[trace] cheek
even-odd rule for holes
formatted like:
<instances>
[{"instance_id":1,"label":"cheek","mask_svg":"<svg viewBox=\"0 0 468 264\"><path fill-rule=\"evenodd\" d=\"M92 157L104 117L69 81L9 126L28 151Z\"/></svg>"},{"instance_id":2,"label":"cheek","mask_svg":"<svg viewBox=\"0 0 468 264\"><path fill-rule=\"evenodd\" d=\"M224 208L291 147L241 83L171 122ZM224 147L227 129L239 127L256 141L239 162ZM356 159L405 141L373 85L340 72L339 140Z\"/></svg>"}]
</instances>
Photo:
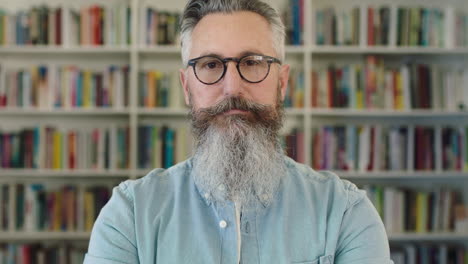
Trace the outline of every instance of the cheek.
<instances>
[{"instance_id":1,"label":"cheek","mask_svg":"<svg viewBox=\"0 0 468 264\"><path fill-rule=\"evenodd\" d=\"M196 109L201 108L205 108L211 106L213 106L217 102L220 95L220 91L219 87L214 87L202 85L192 85L190 91L191 102L192 106L196 108Z\"/></svg>"},{"instance_id":2,"label":"cheek","mask_svg":"<svg viewBox=\"0 0 468 264\"><path fill-rule=\"evenodd\" d=\"M267 82L263 82L262 81L261 86L257 87L253 90L253 94L254 100L260 103L269 104L274 104L277 100L278 96L278 81L276 80L268 80Z\"/></svg>"}]
</instances>

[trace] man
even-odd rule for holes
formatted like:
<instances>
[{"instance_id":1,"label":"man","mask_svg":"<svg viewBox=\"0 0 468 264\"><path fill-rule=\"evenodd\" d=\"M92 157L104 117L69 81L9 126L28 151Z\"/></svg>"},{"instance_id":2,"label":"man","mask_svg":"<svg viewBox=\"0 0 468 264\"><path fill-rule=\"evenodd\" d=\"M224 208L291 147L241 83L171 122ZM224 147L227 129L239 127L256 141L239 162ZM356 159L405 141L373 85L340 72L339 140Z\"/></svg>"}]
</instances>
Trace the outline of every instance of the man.
<instances>
[{"instance_id":1,"label":"man","mask_svg":"<svg viewBox=\"0 0 468 264\"><path fill-rule=\"evenodd\" d=\"M390 263L387 237L381 220L365 194L348 181L342 181L332 173L319 173L284 156L277 135L283 120L283 109L281 104L285 96L290 66L284 64L284 28L277 13L266 4L255 0L191 0L186 6L181 23L182 58L185 68L180 70L180 79L184 89L186 102L191 108L192 130L195 142L193 158L165 170L155 169L142 179L124 182L114 189L112 198L102 210L94 226L85 263L238 263L383 264Z\"/></svg>"}]
</instances>

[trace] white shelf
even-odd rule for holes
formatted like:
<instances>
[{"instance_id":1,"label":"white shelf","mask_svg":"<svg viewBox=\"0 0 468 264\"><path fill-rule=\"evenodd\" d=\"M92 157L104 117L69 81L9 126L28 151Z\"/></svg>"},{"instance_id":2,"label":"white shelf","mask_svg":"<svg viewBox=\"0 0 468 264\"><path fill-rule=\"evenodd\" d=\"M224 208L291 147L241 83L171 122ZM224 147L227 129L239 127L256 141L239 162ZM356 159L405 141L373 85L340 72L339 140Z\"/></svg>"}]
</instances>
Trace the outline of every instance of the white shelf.
<instances>
[{"instance_id":1,"label":"white shelf","mask_svg":"<svg viewBox=\"0 0 468 264\"><path fill-rule=\"evenodd\" d=\"M153 108L146 108L140 107L137 111L139 115L160 116L187 116L187 115L189 111L188 109L172 108L159 107Z\"/></svg>"},{"instance_id":2,"label":"white shelf","mask_svg":"<svg viewBox=\"0 0 468 264\"><path fill-rule=\"evenodd\" d=\"M25 45L23 46L0 46L0 54L104 54L126 54L130 52L130 47L119 47L97 46L89 46L73 47L57 46L41 45L37 46L29 45Z\"/></svg>"},{"instance_id":3,"label":"white shelf","mask_svg":"<svg viewBox=\"0 0 468 264\"><path fill-rule=\"evenodd\" d=\"M306 110L303 108L285 108L285 114L289 116L302 116L306 114Z\"/></svg>"},{"instance_id":4,"label":"white shelf","mask_svg":"<svg viewBox=\"0 0 468 264\"><path fill-rule=\"evenodd\" d=\"M55 240L59 241L68 240L72 241L83 240L81 241L89 240L90 236L90 232L59 232L55 231L51 232L47 231L38 231L34 232L0 232L0 242L5 242L38 241L46 240L49 241Z\"/></svg>"},{"instance_id":5,"label":"white shelf","mask_svg":"<svg viewBox=\"0 0 468 264\"><path fill-rule=\"evenodd\" d=\"M457 54L468 54L468 47L450 48L452 49L445 48L423 47L398 47L376 46L315 46L293 45L287 45L284 51L288 54L299 54L303 53L322 54L393 54L397 55L412 54L438 54L442 55ZM141 46L137 49L139 53L150 54L173 54L180 55L180 47L176 45L156 45L154 46Z\"/></svg>"},{"instance_id":6,"label":"white shelf","mask_svg":"<svg viewBox=\"0 0 468 264\"><path fill-rule=\"evenodd\" d=\"M309 50L306 46L300 45L286 45L285 50L286 53L289 54L293 54L297 53L298 54L305 53L309 52Z\"/></svg>"},{"instance_id":7,"label":"white shelf","mask_svg":"<svg viewBox=\"0 0 468 264\"><path fill-rule=\"evenodd\" d=\"M143 46L138 47L138 52L142 54L169 54L180 55L180 46L176 45L159 45L147 46L141 45ZM298 53L298 54L305 53L309 50L304 46L297 46L289 45L285 47L285 52L289 54L293 54Z\"/></svg>"},{"instance_id":8,"label":"white shelf","mask_svg":"<svg viewBox=\"0 0 468 264\"><path fill-rule=\"evenodd\" d=\"M136 169L135 172L136 177L138 178L146 176L149 172L153 170L153 168L149 168L147 169Z\"/></svg>"},{"instance_id":9,"label":"white shelf","mask_svg":"<svg viewBox=\"0 0 468 264\"><path fill-rule=\"evenodd\" d=\"M447 48L420 47L397 47L375 46L319 46L289 45L285 47L285 52L289 54L301 54L305 53L320 54L393 54L397 55L412 54L434 54L432 55L468 54L468 47L462 47L449 49ZM61 46L39 45L35 46L31 45L21 45L17 46L0 46L0 54L88 54L102 53L109 54L129 54L131 50L130 46L79 46L71 47ZM177 45L162 45L146 46L142 45L135 50L142 54L165 54L180 55L180 47Z\"/></svg>"},{"instance_id":10,"label":"white shelf","mask_svg":"<svg viewBox=\"0 0 468 264\"><path fill-rule=\"evenodd\" d=\"M462 242L468 240L468 233L461 234L459 233L442 232L440 233L410 233L392 234L388 234L390 242L412 242L416 241L419 242L423 241L434 242Z\"/></svg>"},{"instance_id":11,"label":"white shelf","mask_svg":"<svg viewBox=\"0 0 468 264\"><path fill-rule=\"evenodd\" d=\"M180 55L180 47L177 45L154 45L152 46L142 46L138 47L138 52L144 54L167 54Z\"/></svg>"},{"instance_id":12,"label":"white shelf","mask_svg":"<svg viewBox=\"0 0 468 264\"><path fill-rule=\"evenodd\" d=\"M100 170L85 170L81 169L73 170L62 170L40 169L0 169L0 179L4 178L8 179L12 177L41 178L47 177L48 178L93 178L97 177L112 178L128 178L132 174L132 170L110 170L106 171Z\"/></svg>"},{"instance_id":13,"label":"white shelf","mask_svg":"<svg viewBox=\"0 0 468 264\"><path fill-rule=\"evenodd\" d=\"M376 172L372 171L366 172L335 171L334 172L342 178L351 179L363 179L367 180L378 179L390 179L413 180L426 180L430 179L451 180L468 180L468 172L453 171L439 172L417 171L411 171L413 172L405 171L384 171Z\"/></svg>"},{"instance_id":14,"label":"white shelf","mask_svg":"<svg viewBox=\"0 0 468 264\"><path fill-rule=\"evenodd\" d=\"M26 109L18 108L0 108L0 116L10 116L33 115L54 115L65 116L72 115L70 116L91 115L129 115L131 110L127 110L123 109L121 110L110 108L86 108L64 109L44 109L24 108Z\"/></svg>"},{"instance_id":15,"label":"white shelf","mask_svg":"<svg viewBox=\"0 0 468 264\"><path fill-rule=\"evenodd\" d=\"M432 110L416 110L404 111L392 110L370 109L356 109L340 108L342 109L334 108L336 109L328 108L312 108L307 110L307 113L313 116L327 116L334 117L332 116L343 117L352 116L375 117L404 117L408 118L435 117L468 117L468 112L454 111Z\"/></svg>"},{"instance_id":16,"label":"white shelf","mask_svg":"<svg viewBox=\"0 0 468 264\"><path fill-rule=\"evenodd\" d=\"M468 47L450 48L418 47L398 47L376 46L312 46L310 50L312 54L393 54L397 55L414 54L437 55L464 54L468 54Z\"/></svg>"}]
</instances>

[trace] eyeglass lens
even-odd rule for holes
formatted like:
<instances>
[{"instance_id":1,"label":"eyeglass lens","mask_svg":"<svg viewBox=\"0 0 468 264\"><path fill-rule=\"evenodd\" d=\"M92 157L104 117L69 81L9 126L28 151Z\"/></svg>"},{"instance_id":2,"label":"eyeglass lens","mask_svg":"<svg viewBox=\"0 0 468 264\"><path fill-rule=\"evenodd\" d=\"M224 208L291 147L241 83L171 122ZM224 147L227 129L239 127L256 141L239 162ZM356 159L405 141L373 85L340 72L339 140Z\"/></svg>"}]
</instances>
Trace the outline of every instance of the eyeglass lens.
<instances>
[{"instance_id":1,"label":"eyeglass lens","mask_svg":"<svg viewBox=\"0 0 468 264\"><path fill-rule=\"evenodd\" d=\"M269 65L268 60L261 56L252 55L252 56L243 57L239 62L238 68L239 72L243 78L250 82L258 82L264 79L268 73L269 69ZM197 61L195 68L195 72L197 77L201 82L209 84L215 83L221 79L225 70L225 66L224 62L220 59L216 57L204 57Z\"/></svg>"}]
</instances>

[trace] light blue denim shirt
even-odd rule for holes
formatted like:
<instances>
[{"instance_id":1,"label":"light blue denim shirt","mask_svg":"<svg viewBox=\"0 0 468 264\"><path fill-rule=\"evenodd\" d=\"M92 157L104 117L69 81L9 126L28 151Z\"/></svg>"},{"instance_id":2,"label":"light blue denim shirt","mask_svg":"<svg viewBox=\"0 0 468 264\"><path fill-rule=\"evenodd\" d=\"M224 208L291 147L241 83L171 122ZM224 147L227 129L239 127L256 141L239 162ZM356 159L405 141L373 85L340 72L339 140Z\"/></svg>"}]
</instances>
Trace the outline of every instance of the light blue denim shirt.
<instances>
[{"instance_id":1,"label":"light blue denim shirt","mask_svg":"<svg viewBox=\"0 0 468 264\"><path fill-rule=\"evenodd\" d=\"M211 201L209 195L197 189L191 176L191 159L165 170L157 168L141 179L126 181L114 188L112 197L102 210L94 226L84 264L95 264L140 263L177 264L189 263L200 264L238 264L238 248L235 205L231 202L223 206ZM288 173L283 179L274 202L266 207L260 202L252 209L242 212L240 223L241 243L241 264L299 263L306 264L391 264L388 241L384 227L378 214L364 192L351 183L329 172L317 172L306 166L285 157Z\"/></svg>"}]
</instances>

